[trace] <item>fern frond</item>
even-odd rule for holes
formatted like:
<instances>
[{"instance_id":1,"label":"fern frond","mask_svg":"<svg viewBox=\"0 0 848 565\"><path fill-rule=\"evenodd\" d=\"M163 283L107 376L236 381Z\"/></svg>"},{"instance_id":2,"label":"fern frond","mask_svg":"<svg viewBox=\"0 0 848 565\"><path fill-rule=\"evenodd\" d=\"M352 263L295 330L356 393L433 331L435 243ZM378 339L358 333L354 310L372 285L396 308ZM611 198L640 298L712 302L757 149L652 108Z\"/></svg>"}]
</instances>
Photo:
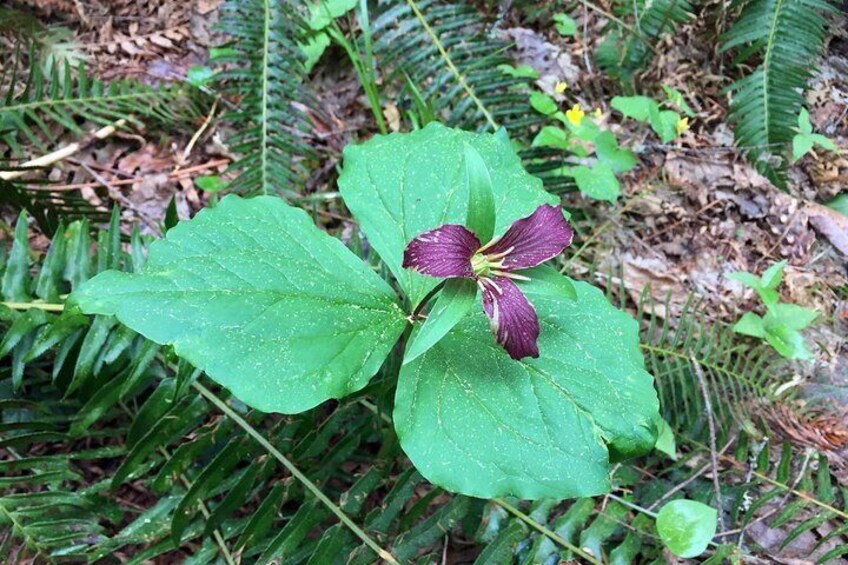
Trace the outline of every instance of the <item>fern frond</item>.
<instances>
[{"instance_id":1,"label":"fern frond","mask_svg":"<svg viewBox=\"0 0 848 565\"><path fill-rule=\"evenodd\" d=\"M67 132L81 136L94 126L105 126L122 119L140 128L147 119L166 125L170 130L177 124L189 123L203 115L203 102L175 88L155 88L133 81L116 81L107 85L88 75L82 62L77 68L55 65L50 76L45 76L39 64L24 65L22 53L18 52L14 60L5 65L0 82L0 139L7 143L16 157L24 156L24 146L32 145L40 152L56 149L61 135Z\"/></svg>"},{"instance_id":2,"label":"fern frond","mask_svg":"<svg viewBox=\"0 0 848 565\"><path fill-rule=\"evenodd\" d=\"M475 130L491 127L486 115L466 89L466 85L490 115L493 121L518 134L520 129L539 122L529 103L526 79L504 75L495 67L511 61L505 54L508 44L488 35L481 14L472 6L460 3L446 3L429 0L416 2L416 6L466 84L458 80L434 41L409 4L393 0L384 1L380 3L386 9L372 24L374 47L379 63L386 73L385 78L396 83L399 91L403 91L408 78L417 88L424 101L430 103L434 114L448 125ZM400 101L401 107L414 102L410 99Z\"/></svg>"},{"instance_id":3,"label":"fern frond","mask_svg":"<svg viewBox=\"0 0 848 565\"><path fill-rule=\"evenodd\" d=\"M218 76L222 92L239 99L237 107L223 115L237 131L228 141L232 149L242 157L232 165L241 173L230 186L241 193L293 195L302 187L305 173L302 161L315 153L304 137L306 116L293 106L292 101L310 100L303 83L306 73L303 63L303 56L296 43L301 24L292 3L267 0L231 0L222 6L221 30L232 39L227 47L219 51L216 60L228 66Z\"/></svg>"},{"instance_id":4,"label":"fern frond","mask_svg":"<svg viewBox=\"0 0 848 565\"><path fill-rule=\"evenodd\" d=\"M415 470L393 469L401 457L397 445L375 458L380 436L375 417L354 401L331 411L321 408L289 418L239 409L243 427L229 417L221 418L191 384L199 373L188 364L172 362L173 355L106 317L88 318L53 303L95 273L107 268L135 271L144 263L144 242L135 230L126 248L120 236L118 214L114 214L109 229L98 232L93 246L86 221L58 228L52 245L33 277L25 214L18 223L14 244L3 265L2 292L6 303L0 307L0 323L4 328L0 357L9 359L0 370L0 447L6 454L0 464L0 545L21 548L20 558L33 557L39 562L93 562L120 552L138 563L153 559L235 562L236 554L246 563L325 563L350 553L352 562L373 563L376 553L340 524L333 525L333 514L313 497L308 485L314 485L370 538L407 555L431 548L447 527L468 515L469 499L434 500L442 491L425 487ZM250 428L287 457L304 476L295 481L246 428ZM155 495L139 506L123 496L129 482ZM433 491L412 511L408 507L427 490Z\"/></svg>"},{"instance_id":5,"label":"fern frond","mask_svg":"<svg viewBox=\"0 0 848 565\"><path fill-rule=\"evenodd\" d=\"M737 144L749 150L749 155L759 171L779 186L784 186L783 175L787 163L783 153L792 139L798 115L804 103L803 92L813 72L825 39L826 23L825 14L832 12L834 7L825 0L747 0L744 4L738 20L722 38L722 51L744 47L744 63L755 54L763 58L755 70L731 85L732 99L728 118L735 127L734 131Z\"/></svg>"},{"instance_id":6,"label":"fern frond","mask_svg":"<svg viewBox=\"0 0 848 565\"><path fill-rule=\"evenodd\" d=\"M634 23L632 30L622 28L614 22L610 24L612 29L594 53L599 67L612 77L631 86L636 74L647 66L655 49L654 45L665 35L673 33L677 25L687 22L693 17L694 6L687 0L637 0L617 3L616 11L622 18L633 17Z\"/></svg>"}]
</instances>

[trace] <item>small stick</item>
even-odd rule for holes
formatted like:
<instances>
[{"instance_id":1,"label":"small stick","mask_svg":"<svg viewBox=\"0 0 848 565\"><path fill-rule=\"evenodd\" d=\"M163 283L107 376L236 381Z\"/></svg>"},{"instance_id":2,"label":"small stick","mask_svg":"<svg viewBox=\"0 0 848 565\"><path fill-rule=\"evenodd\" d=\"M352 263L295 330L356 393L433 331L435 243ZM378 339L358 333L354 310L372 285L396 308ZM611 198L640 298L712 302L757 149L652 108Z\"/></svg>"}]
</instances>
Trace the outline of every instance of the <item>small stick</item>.
<instances>
[{"instance_id":1,"label":"small stick","mask_svg":"<svg viewBox=\"0 0 848 565\"><path fill-rule=\"evenodd\" d=\"M155 220L137 208L133 203L108 181L85 162L80 162L80 166L88 172L96 181L104 186L108 190L111 197L118 200L126 207L134 211L145 224L157 235L161 237L162 233Z\"/></svg>"},{"instance_id":2,"label":"small stick","mask_svg":"<svg viewBox=\"0 0 848 565\"><path fill-rule=\"evenodd\" d=\"M217 96L211 108L209 113L200 128L194 133L183 152L179 162L171 173L174 174L178 172L181 167L187 160L194 146L211 122L215 114L219 98Z\"/></svg>"},{"instance_id":3,"label":"small stick","mask_svg":"<svg viewBox=\"0 0 848 565\"><path fill-rule=\"evenodd\" d=\"M111 135L120 127L126 123L126 119L121 119L112 124L95 131L88 137L79 142L75 142L48 154L26 162L20 166L24 168L31 168L44 167L60 161L72 155L97 140L102 140ZM14 171L4 171L0 172L0 179L5 180L10 180L22 176L29 171L23 170L16 170Z\"/></svg>"},{"instance_id":4,"label":"small stick","mask_svg":"<svg viewBox=\"0 0 848 565\"><path fill-rule=\"evenodd\" d=\"M225 158L211 161L210 162L179 170L177 173L169 173L169 178L183 178L191 173L216 167L222 165L228 164L230 160ZM54 185L50 184L42 186L36 185L30 188L33 190L56 191L74 190L84 188L96 187L100 183L94 182L79 183L59 185ZM139 178L130 178L110 181L113 186L121 186L139 182Z\"/></svg>"},{"instance_id":5,"label":"small stick","mask_svg":"<svg viewBox=\"0 0 848 565\"><path fill-rule=\"evenodd\" d=\"M725 529L721 505L721 492L719 479L718 458L716 444L716 428L707 383L702 368L694 356L690 352L690 359L699 382L705 404L705 409L708 421L710 435L709 440L711 466L713 475L713 485L715 492L718 515L718 523L720 532Z\"/></svg>"},{"instance_id":6,"label":"small stick","mask_svg":"<svg viewBox=\"0 0 848 565\"><path fill-rule=\"evenodd\" d=\"M682 482L676 485L665 493L664 495L647 507L647 510L652 510L664 501L671 497L675 493L680 491L693 482L708 470L711 466L710 464L706 464ZM722 454L731 446L735 439L730 439L720 452Z\"/></svg>"}]
</instances>

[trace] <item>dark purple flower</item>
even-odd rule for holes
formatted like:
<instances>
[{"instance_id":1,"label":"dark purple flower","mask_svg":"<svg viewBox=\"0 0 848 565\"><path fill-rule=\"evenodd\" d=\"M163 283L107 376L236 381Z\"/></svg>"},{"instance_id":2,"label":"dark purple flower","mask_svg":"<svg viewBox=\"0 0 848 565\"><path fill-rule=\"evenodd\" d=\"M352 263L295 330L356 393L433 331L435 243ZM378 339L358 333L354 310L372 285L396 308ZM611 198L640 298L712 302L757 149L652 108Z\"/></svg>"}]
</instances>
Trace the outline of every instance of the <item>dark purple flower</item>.
<instances>
[{"instance_id":1,"label":"dark purple flower","mask_svg":"<svg viewBox=\"0 0 848 565\"><path fill-rule=\"evenodd\" d=\"M482 292L483 307L498 342L513 359L539 356L537 341L540 331L538 318L534 309L514 280L530 280L525 276L514 272L537 266L561 253L572 242L573 230L563 216L560 206L540 205L530 216L515 221L504 234L483 246L471 231L461 225L447 224L421 234L410 242L404 252L403 267L412 269L422 274L442 278L470 278L476 280Z\"/></svg>"}]
</instances>

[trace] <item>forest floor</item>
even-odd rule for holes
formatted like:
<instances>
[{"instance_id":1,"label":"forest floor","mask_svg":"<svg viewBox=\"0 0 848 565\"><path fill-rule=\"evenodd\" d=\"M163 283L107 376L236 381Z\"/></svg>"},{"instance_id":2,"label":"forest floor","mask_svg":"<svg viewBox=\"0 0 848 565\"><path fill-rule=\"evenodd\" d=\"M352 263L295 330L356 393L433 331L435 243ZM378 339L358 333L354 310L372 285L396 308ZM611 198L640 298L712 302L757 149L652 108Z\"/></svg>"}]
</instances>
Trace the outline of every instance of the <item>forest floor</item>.
<instances>
[{"instance_id":1,"label":"forest floor","mask_svg":"<svg viewBox=\"0 0 848 565\"><path fill-rule=\"evenodd\" d=\"M641 79L644 84L665 84L680 90L696 113L689 131L670 145L658 144L648 128L632 120L622 121L611 115L608 101L620 92L599 73L587 56L604 23L604 16L588 9L578 21L583 32L569 38L548 30L539 31L505 18L496 33L514 41L514 59L538 71L537 86L559 100L553 86L563 80L583 107L604 109L604 119L623 145L635 149L641 165L623 179L622 198L614 205L599 205L575 192L565 195L564 205L590 214L580 244L590 247L600 273L622 273L624 286L635 301L647 286L655 297L669 300L656 308L678 315L692 293L708 303L713 319L731 322L756 305L754 292L723 276L734 271L760 272L776 261L788 259L781 299L818 310L827 322L815 325L813 339L826 354L800 378L815 396L830 397L848 407L848 324L848 219L823 205L848 187L848 156L826 152L805 157L790 169L787 191L779 191L753 168L733 146L733 135L726 122L726 81L720 73L729 60L714 45L698 43L708 22L688 23L661 47L662 57L656 58ZM74 29L74 50L87 59L96 76L106 81L129 77L154 84L184 81L191 67L208 64L208 51L221 40L215 29L221 0L178 2L162 0L77 3L69 0L29 1L47 22ZM128 226L135 222L148 229L161 222L172 199L184 220L204 205L193 180L197 176L223 171L232 157L214 120L199 122L196 139L185 132L139 132L119 135L86 149L75 158L104 173L109 187L82 168L56 166L50 178L70 190L78 190L97 207L121 206ZM333 192L343 146L374 133L366 100L350 67L331 63L340 54L332 51L313 79L324 114L314 121L324 163L307 183L314 192ZM848 30L834 26L821 67L807 96L813 127L844 147L848 146Z\"/></svg>"},{"instance_id":2,"label":"forest floor","mask_svg":"<svg viewBox=\"0 0 848 565\"><path fill-rule=\"evenodd\" d=\"M832 412L842 417L800 422L775 419L776 432L801 445L818 446L822 436L843 438L837 456L848 457L848 218L822 205L848 187L848 152L809 154L790 168L787 191L776 190L733 146L733 136L726 119L727 98L722 69L730 61L711 44L698 44L709 21L686 24L660 47L661 54L641 78L643 84L666 84L681 91L696 114L687 133L669 145L659 144L644 126L611 113L609 99L621 93L598 72L587 55L605 22L603 15L586 10L578 20L580 30L573 38L523 25L507 16L496 32L514 41L514 59L539 71L538 86L557 98L553 85L563 80L585 108L599 108L622 146L633 148L641 162L622 182L622 195L616 204L599 204L573 192L564 196L565 207L584 212L575 249L581 249L585 270L604 284L621 284L635 305L646 290L655 299L651 307L658 317L676 319L692 298L704 302L711 319L729 323L757 307L755 294L724 275L737 271L759 273L778 260L788 259L781 300L816 309L821 318L806 334L817 361L793 366L802 400L816 404L830 402ZM121 206L126 226L136 222L154 234L173 198L180 217L186 219L203 206L205 197L192 182L195 177L224 171L233 157L212 114L196 124L196 132L139 131L119 134L88 147L72 158L99 173L98 178L85 168L56 165L49 176L62 189L77 190L97 207ZM208 52L220 39L215 30L220 0L175 1L171 0L111 1L31 0L27 3L47 22L74 30L74 50L86 58L94 75L104 80L135 78L154 84L184 81L191 67L208 64ZM341 54L332 50L312 80L323 106L315 116L316 144L324 163L308 181L313 192L334 192L342 148L350 141L364 139L374 133L367 102L350 67L331 64ZM848 147L848 30L835 27L820 68L807 95L813 127L844 148ZM780 554L787 559L803 555L803 547L792 546ZM47 239L33 234L32 247L44 249ZM762 546L775 533L763 530ZM333 213L332 222L351 222ZM848 465L841 474L848 487Z\"/></svg>"}]
</instances>

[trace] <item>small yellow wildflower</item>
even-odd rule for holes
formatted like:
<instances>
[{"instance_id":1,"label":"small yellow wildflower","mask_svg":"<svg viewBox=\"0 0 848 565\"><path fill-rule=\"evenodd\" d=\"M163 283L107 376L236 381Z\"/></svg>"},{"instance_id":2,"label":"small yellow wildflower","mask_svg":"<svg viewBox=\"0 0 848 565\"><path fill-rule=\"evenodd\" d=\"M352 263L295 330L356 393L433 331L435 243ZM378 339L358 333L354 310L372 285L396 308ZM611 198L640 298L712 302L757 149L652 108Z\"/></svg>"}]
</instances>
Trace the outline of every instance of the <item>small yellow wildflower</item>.
<instances>
[{"instance_id":1,"label":"small yellow wildflower","mask_svg":"<svg viewBox=\"0 0 848 565\"><path fill-rule=\"evenodd\" d=\"M581 109L579 104L575 104L571 109L566 112L566 116L570 123L575 126L579 126L584 116L585 116L585 112Z\"/></svg>"},{"instance_id":2,"label":"small yellow wildflower","mask_svg":"<svg viewBox=\"0 0 848 565\"><path fill-rule=\"evenodd\" d=\"M676 126L676 131L678 135L681 135L689 129L689 120L687 116L682 118L678 119Z\"/></svg>"},{"instance_id":3,"label":"small yellow wildflower","mask_svg":"<svg viewBox=\"0 0 848 565\"><path fill-rule=\"evenodd\" d=\"M555 88L555 92L558 94L563 94L568 88L568 87L567 83L561 81L556 83Z\"/></svg>"},{"instance_id":4,"label":"small yellow wildflower","mask_svg":"<svg viewBox=\"0 0 848 565\"><path fill-rule=\"evenodd\" d=\"M599 119L602 117L603 113L600 107L596 107L598 108L595 108L594 113L595 118Z\"/></svg>"}]
</instances>

